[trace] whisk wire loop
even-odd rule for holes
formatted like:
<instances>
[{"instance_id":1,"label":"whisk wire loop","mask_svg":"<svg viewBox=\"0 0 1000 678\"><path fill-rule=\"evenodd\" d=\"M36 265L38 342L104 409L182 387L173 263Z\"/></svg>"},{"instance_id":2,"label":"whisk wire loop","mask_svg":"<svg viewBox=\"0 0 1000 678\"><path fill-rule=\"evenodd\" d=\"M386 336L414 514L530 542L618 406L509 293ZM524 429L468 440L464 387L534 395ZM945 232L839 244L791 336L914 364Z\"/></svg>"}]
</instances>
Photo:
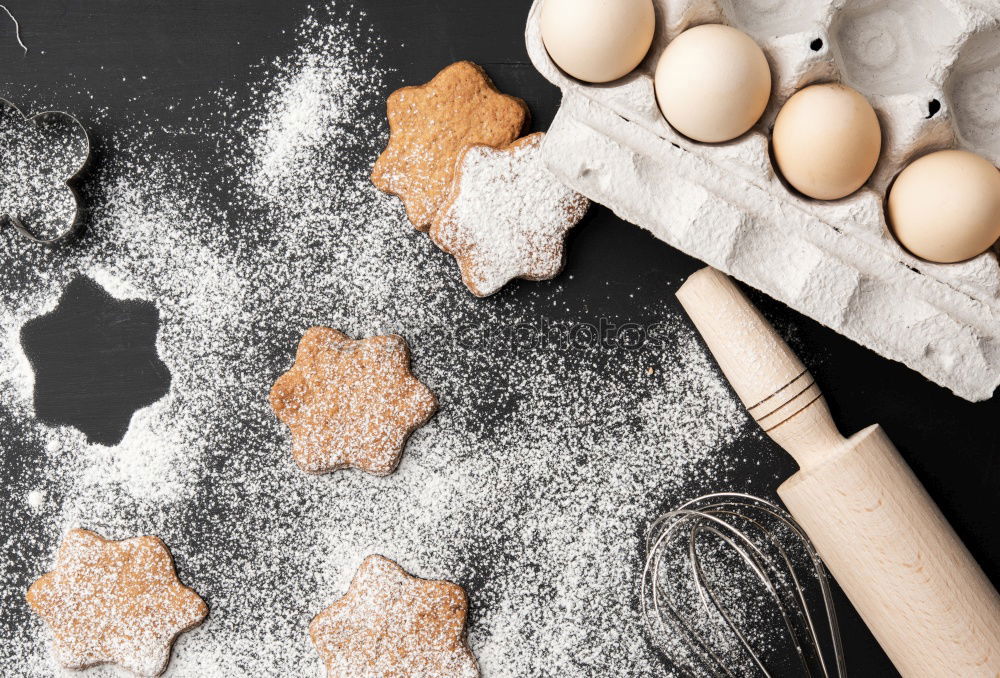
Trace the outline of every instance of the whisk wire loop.
<instances>
[{"instance_id":1,"label":"whisk wire loop","mask_svg":"<svg viewBox=\"0 0 1000 678\"><path fill-rule=\"evenodd\" d=\"M740 627L734 605L728 603L706 567L706 542L735 554L779 612L781 632L793 649L804 676L826 678L847 676L840 633L826 569L808 537L787 512L767 500L740 493L716 493L691 500L653 521L646 538L647 555L641 586L644 620L653 640L677 665L688 664L696 674L724 678L745 677L748 665L767 678L773 675L763 653L756 650L752 639ZM678 594L679 585L667 585L679 565L667 559L674 552L687 558L679 564L695 594L687 607L698 605L706 617L697 623L684 613ZM824 612L826 633L820 632L820 626L810 609L809 586L817 585ZM681 638L682 653L674 639ZM723 643L720 634L731 634ZM829 636L824 646L821 636Z\"/></svg>"}]
</instances>

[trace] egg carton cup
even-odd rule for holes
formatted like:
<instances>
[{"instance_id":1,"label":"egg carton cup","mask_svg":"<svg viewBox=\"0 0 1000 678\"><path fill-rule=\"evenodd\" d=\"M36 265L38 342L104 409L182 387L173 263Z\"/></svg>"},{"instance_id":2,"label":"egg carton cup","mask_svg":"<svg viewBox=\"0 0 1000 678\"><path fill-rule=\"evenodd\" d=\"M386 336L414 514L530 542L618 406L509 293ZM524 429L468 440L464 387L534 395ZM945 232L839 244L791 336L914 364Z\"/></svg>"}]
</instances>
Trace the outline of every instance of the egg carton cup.
<instances>
[{"instance_id":1,"label":"egg carton cup","mask_svg":"<svg viewBox=\"0 0 1000 678\"><path fill-rule=\"evenodd\" d=\"M996 249L961 264L935 264L913 257L896 242L885 221L884 198L892 179L911 161L935 149L964 148L1000 164L1000 3L982 0L656 0L657 27L653 45L643 64L627 77L604 86L584 83L564 74L550 58L541 39L539 18L542 0L536 0L528 18L526 38L530 58L542 75L561 88L564 99L543 145L543 156L550 169L569 186L681 250L749 284L886 357L900 361L967 400L988 400L1000 381L1000 270ZM659 57L670 40L688 28L705 23L725 23L747 32L762 46L772 69L772 97L762 118L749 133L724 144L699 144L675 132L660 114L654 94L653 73ZM859 192L838 201L814 201L792 191L774 170L769 147L770 130L778 110L793 93L810 84L840 81L862 92L874 106L883 130L882 154L873 176Z\"/></svg>"}]
</instances>

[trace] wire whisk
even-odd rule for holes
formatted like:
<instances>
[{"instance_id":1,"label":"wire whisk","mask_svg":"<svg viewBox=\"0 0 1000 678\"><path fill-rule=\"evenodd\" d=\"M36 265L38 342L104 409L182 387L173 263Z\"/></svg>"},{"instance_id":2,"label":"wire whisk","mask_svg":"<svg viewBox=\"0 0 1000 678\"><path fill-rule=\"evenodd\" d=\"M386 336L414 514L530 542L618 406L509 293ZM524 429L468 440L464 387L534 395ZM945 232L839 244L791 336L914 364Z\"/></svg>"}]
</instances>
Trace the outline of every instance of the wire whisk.
<instances>
[{"instance_id":1,"label":"wire whisk","mask_svg":"<svg viewBox=\"0 0 1000 678\"><path fill-rule=\"evenodd\" d=\"M789 514L771 502L745 494L721 493L699 497L658 518L649 528L641 592L645 624L655 644L673 663L694 675L727 678L788 676L800 666L803 677L846 677L843 649L827 571L810 540Z\"/></svg>"}]
</instances>

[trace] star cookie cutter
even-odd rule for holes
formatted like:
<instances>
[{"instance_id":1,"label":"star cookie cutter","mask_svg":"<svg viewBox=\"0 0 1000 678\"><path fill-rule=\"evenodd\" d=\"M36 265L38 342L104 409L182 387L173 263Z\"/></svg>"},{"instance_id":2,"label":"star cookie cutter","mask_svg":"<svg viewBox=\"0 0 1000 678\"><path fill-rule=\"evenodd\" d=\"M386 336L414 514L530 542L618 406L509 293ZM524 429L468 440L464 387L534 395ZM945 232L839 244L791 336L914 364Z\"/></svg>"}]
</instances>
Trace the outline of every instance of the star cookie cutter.
<instances>
[{"instance_id":1,"label":"star cookie cutter","mask_svg":"<svg viewBox=\"0 0 1000 678\"><path fill-rule=\"evenodd\" d=\"M0 224L10 224L25 238L35 243L48 246L54 246L72 237L77 231L82 222L83 208L82 197L76 188L75 183L89 163L91 155L91 139L87 130L77 117L64 111L53 110L27 115L11 101L0 97L0 126L14 122L31 126L38 134L35 143L46 140L52 142L58 140L63 154L50 159L51 166L32 166L39 171L35 180L50 173L59 173L58 177L44 185L39 180L28 188L58 199L57 189L65 191L73 202L72 217L64 227L50 236L39 232L18 208L23 209L24 204L12 209L7 204L3 183L4 179L0 176ZM0 150L0 167L11 167L11 144L7 139Z\"/></svg>"}]
</instances>

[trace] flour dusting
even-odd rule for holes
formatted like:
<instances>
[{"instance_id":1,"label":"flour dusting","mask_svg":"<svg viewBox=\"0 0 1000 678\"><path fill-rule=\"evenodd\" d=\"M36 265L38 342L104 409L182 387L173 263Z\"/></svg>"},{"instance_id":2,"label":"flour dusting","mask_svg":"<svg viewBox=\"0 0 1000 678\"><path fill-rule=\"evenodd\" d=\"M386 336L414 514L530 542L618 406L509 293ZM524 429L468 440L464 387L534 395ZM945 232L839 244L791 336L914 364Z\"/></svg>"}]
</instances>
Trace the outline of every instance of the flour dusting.
<instances>
[{"instance_id":1,"label":"flour dusting","mask_svg":"<svg viewBox=\"0 0 1000 678\"><path fill-rule=\"evenodd\" d=\"M80 526L114 539L153 534L168 543L182 581L202 595L212 611L203 625L181 637L166 675L177 677L320 675L320 658L306 637L310 619L345 593L355 571L370 553L385 555L416 576L454 581L470 592L469 644L486 678L541 676L660 676L667 670L644 636L637 594L646 524L666 507L706 491L746 486L735 470L746 463L738 451L749 434L746 418L685 322L665 300L641 311L642 342L599 332L602 319L561 314L563 283L540 285L520 295L505 291L486 301L471 297L454 274L451 260L409 225L398 201L373 189L367 175L387 136L383 102L393 86L376 36L361 14L337 8L317 11L303 22L298 52L256 70L247 91L225 93L193 110L191 126L219 153L196 164L171 148L156 119L143 119L106 140L120 152L97 170L88 231L78 246L50 252L0 230L0 421L5 427L0 453L18 461L0 479L0 572L0 614L7 637L0 641L0 663L13 675L31 678L55 674L45 627L23 602L28 584L49 568L64 532ZM329 325L355 337L399 333L412 348L414 374L439 397L441 412L411 437L398 470L384 479L349 470L316 478L293 464L289 432L276 419L266 400L271 384L291 365L297 340L312 325ZM17 340L20 325L52 308L64 287L75 275L89 276L118 297L152 300L160 311L159 355L172 374L169 394L135 415L125 439L116 447L91 446L77 430L47 426L34 419L31 372ZM30 491L44 494L37 507L24 500ZM87 675L119 675L103 667Z\"/></svg>"}]
</instances>

